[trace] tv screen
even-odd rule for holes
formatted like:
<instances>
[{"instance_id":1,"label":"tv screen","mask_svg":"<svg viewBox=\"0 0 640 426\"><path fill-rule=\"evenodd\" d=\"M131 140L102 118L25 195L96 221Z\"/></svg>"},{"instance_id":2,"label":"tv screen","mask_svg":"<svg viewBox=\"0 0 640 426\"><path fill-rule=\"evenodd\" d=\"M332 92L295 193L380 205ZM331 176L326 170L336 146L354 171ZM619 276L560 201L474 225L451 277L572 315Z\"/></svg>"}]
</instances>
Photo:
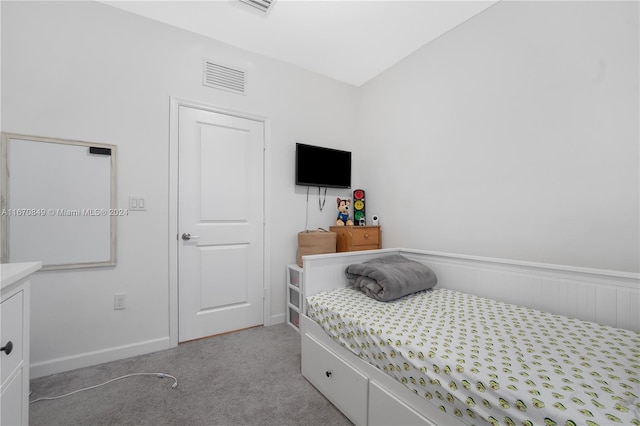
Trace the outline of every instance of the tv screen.
<instances>
[{"instance_id":1,"label":"tv screen","mask_svg":"<svg viewBox=\"0 0 640 426\"><path fill-rule=\"evenodd\" d=\"M351 152L316 146L296 143L296 185L341 188L351 188Z\"/></svg>"}]
</instances>

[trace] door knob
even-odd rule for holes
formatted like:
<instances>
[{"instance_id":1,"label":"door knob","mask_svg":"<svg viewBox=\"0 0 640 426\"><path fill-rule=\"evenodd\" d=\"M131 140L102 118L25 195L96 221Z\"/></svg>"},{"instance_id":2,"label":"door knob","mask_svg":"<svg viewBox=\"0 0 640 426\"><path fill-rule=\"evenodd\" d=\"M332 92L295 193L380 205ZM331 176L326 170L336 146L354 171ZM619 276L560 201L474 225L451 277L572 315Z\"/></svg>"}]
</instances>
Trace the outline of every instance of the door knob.
<instances>
[{"instance_id":1,"label":"door knob","mask_svg":"<svg viewBox=\"0 0 640 426\"><path fill-rule=\"evenodd\" d=\"M189 234L191 233L183 233L181 237L182 237L182 239L186 241L196 238L200 238L201 237L194 235Z\"/></svg>"},{"instance_id":2,"label":"door knob","mask_svg":"<svg viewBox=\"0 0 640 426\"><path fill-rule=\"evenodd\" d=\"M0 351L4 351L8 356L12 351L13 347L13 343L10 341L8 341L6 345L0 348Z\"/></svg>"}]
</instances>

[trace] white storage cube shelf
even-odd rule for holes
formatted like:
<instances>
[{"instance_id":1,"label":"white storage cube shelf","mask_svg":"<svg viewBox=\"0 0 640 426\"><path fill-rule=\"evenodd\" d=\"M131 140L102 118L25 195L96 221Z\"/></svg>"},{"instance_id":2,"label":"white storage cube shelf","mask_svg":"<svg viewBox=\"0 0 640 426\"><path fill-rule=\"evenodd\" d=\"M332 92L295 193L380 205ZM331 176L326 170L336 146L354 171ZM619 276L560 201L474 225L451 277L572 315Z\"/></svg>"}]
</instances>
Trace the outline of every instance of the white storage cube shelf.
<instances>
[{"instance_id":1,"label":"white storage cube shelf","mask_svg":"<svg viewBox=\"0 0 640 426\"><path fill-rule=\"evenodd\" d=\"M303 269L296 265L288 265L286 274L287 278L287 316L286 320L289 325L299 332L299 324L302 306L303 306L302 300L303 296L302 279Z\"/></svg>"}]
</instances>

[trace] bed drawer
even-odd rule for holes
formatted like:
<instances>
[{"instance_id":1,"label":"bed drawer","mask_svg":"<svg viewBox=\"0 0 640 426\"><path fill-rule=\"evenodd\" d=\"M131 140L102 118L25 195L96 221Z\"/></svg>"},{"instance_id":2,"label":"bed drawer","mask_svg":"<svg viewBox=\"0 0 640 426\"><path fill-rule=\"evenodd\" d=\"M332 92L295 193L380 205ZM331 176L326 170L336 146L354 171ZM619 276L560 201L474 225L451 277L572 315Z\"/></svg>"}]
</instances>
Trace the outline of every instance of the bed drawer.
<instances>
[{"instance_id":1,"label":"bed drawer","mask_svg":"<svg viewBox=\"0 0 640 426\"><path fill-rule=\"evenodd\" d=\"M357 425L365 425L367 420L368 379L362 374L353 368L319 342L307 334L302 335L302 375L318 389L328 399L353 422Z\"/></svg>"},{"instance_id":2,"label":"bed drawer","mask_svg":"<svg viewBox=\"0 0 640 426\"><path fill-rule=\"evenodd\" d=\"M369 381L369 399L368 412L369 426L384 426L388 425L401 426L416 426L421 425L436 426L431 422L381 387L373 381Z\"/></svg>"}]
</instances>

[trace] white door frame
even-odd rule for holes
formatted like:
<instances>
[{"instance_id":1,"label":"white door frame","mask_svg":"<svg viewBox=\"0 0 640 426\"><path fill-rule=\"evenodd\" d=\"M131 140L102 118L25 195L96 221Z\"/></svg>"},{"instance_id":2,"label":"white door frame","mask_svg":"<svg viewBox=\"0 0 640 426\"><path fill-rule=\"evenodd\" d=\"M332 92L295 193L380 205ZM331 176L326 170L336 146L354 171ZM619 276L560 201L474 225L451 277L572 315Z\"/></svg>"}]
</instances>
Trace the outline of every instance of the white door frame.
<instances>
[{"instance_id":1,"label":"white door frame","mask_svg":"<svg viewBox=\"0 0 640 426\"><path fill-rule=\"evenodd\" d=\"M270 259L270 212L270 168L271 164L270 151L270 119L265 116L241 112L199 102L170 97L170 126L169 155L169 335L170 347L178 346L178 326L179 322L178 301L178 210L178 186L179 182L178 165L178 149L179 131L178 127L179 107L183 106L262 122L264 126L264 177L263 181L264 203L264 224L263 228L264 238L263 304L263 322L265 326L271 325L271 314L270 310L271 302L270 279L269 281L271 264Z\"/></svg>"}]
</instances>

